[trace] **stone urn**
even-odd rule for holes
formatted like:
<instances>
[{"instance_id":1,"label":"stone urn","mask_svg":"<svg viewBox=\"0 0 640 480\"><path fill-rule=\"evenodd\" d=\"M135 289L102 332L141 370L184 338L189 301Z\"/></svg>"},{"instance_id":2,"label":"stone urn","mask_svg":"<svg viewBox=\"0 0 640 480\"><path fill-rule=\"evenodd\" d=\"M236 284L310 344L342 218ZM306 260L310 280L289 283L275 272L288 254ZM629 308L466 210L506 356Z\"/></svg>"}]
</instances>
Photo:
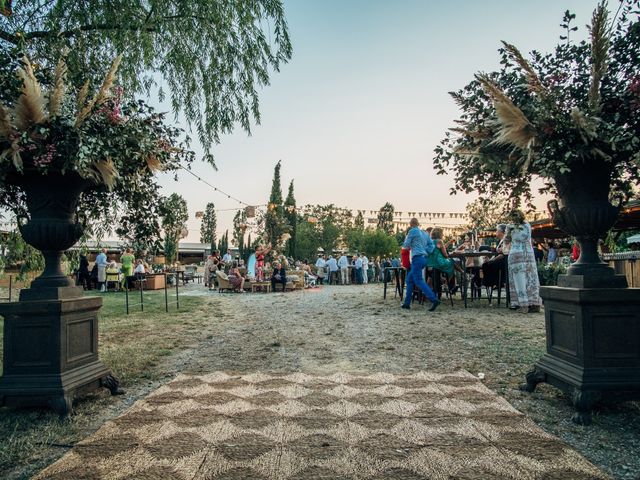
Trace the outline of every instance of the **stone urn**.
<instances>
[{"instance_id":1,"label":"stone urn","mask_svg":"<svg viewBox=\"0 0 640 480\"><path fill-rule=\"evenodd\" d=\"M81 192L96 185L75 172L39 174L34 171L8 178L24 192L29 215L18 218L20 232L26 242L42 252L45 260L44 272L32 282L30 289L22 289L18 302L0 304L0 313L4 318L4 370L0 382L0 404L11 406L49 406L62 415L70 414L74 396L81 392L105 386L113 393L119 393L117 381L98 358L98 312L102 304L101 297L84 297L82 288L61 271L61 258L63 253L75 244L84 231L77 217L77 208Z\"/></svg>"},{"instance_id":2,"label":"stone urn","mask_svg":"<svg viewBox=\"0 0 640 480\"><path fill-rule=\"evenodd\" d=\"M567 282L580 286L627 287L623 276L615 277L613 269L601 260L598 253L598 243L616 223L621 209L621 200L614 206L609 200L611 171L609 165L602 163L574 167L574 173L556 175L555 182L560 203L556 199L548 202L549 211L557 227L571 236L575 237L580 247L580 258L568 268L568 278L564 277L559 283L564 286L570 286Z\"/></svg>"},{"instance_id":3,"label":"stone urn","mask_svg":"<svg viewBox=\"0 0 640 480\"><path fill-rule=\"evenodd\" d=\"M614 270L600 259L597 249L598 243L616 222L620 211L620 203L614 205L609 200L611 172L610 163L593 161L572 167L572 173L559 175L555 179L559 201L549 201L550 213L558 228L577 239L580 247L580 257L568 270L567 275L559 275L558 286L541 287L540 293L544 303L547 344L546 352L527 375L527 382L522 388L527 391L533 391L538 383L547 382L565 391L576 407L576 413L573 418L576 423L587 424L591 422L591 410L596 403L612 397L623 399L640 398L640 289L627 288L626 277L615 274Z\"/></svg>"}]
</instances>

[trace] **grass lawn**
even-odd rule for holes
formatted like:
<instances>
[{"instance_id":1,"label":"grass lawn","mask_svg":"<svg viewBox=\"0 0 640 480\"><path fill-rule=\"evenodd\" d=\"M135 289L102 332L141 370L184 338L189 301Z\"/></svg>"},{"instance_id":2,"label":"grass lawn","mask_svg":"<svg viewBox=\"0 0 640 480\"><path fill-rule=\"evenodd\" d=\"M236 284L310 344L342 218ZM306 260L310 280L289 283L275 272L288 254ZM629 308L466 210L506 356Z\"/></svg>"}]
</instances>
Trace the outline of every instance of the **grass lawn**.
<instances>
[{"instance_id":1,"label":"grass lawn","mask_svg":"<svg viewBox=\"0 0 640 480\"><path fill-rule=\"evenodd\" d=\"M145 292L144 314L136 307L132 307L130 316L125 314L124 293L102 294L104 301L99 326L101 359L121 381L124 390L137 390L153 384L165 376L161 364L163 358L189 346L204 336L203 327L210 317L204 307L203 297L189 296L180 297L180 309L176 312L175 297L172 305L170 296L169 313L165 312L164 291ZM47 410L14 410L0 407L0 478L27 478L60 454L61 450L82 439L96 427L96 420L117 409L122 409L128 398L108 396L106 390L76 403L74 416L61 422L56 415ZM139 296L133 294L130 302L139 302ZM2 364L2 346L0 342L0 372ZM0 338L3 332L3 321L0 325Z\"/></svg>"}]
</instances>

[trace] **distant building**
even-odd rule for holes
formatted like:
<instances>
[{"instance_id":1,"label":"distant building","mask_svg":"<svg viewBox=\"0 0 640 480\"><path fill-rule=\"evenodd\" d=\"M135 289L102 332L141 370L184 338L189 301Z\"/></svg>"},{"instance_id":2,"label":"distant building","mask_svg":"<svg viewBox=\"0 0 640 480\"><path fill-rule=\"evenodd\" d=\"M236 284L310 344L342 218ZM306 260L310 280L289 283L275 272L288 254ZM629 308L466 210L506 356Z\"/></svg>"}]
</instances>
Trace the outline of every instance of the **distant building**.
<instances>
[{"instance_id":1,"label":"distant building","mask_svg":"<svg viewBox=\"0 0 640 480\"><path fill-rule=\"evenodd\" d=\"M94 240L89 240L83 245L76 245L70 249L75 250L86 248L88 255L89 261L94 261L97 254L102 248L107 248L107 256L109 261L113 260L118 261L121 254L125 248L125 243L120 240L106 240L98 242ZM190 264L203 262L211 251L209 244L186 242L180 242L178 249L178 261L182 264Z\"/></svg>"}]
</instances>

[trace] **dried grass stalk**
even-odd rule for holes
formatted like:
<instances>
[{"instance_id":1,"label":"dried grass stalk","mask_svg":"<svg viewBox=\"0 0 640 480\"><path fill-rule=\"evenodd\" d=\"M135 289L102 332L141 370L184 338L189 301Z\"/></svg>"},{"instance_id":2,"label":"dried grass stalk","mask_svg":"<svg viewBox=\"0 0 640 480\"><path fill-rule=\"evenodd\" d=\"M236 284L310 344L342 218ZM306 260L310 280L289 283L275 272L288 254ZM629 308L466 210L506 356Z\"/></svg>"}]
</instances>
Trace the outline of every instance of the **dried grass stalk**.
<instances>
[{"instance_id":1,"label":"dried grass stalk","mask_svg":"<svg viewBox=\"0 0 640 480\"><path fill-rule=\"evenodd\" d=\"M83 108L79 109L78 115L76 119L76 126L80 126L92 111L94 107L101 105L108 98L109 92L113 84L117 70L122 59L122 55L118 55L113 62L110 69L104 79L100 88L96 94Z\"/></svg>"},{"instance_id":2,"label":"dried grass stalk","mask_svg":"<svg viewBox=\"0 0 640 480\"><path fill-rule=\"evenodd\" d=\"M151 155L147 156L146 161L148 167L151 172L162 170L162 164L158 157L154 155Z\"/></svg>"},{"instance_id":3,"label":"dried grass stalk","mask_svg":"<svg viewBox=\"0 0 640 480\"><path fill-rule=\"evenodd\" d=\"M20 153L19 139L17 138L12 142L10 147L0 154L0 162L4 161L10 157L12 162L14 166L18 171L22 171L23 167L23 162Z\"/></svg>"},{"instance_id":4,"label":"dried grass stalk","mask_svg":"<svg viewBox=\"0 0 640 480\"><path fill-rule=\"evenodd\" d=\"M524 114L488 76L484 75L476 75L476 77L481 84L486 93L493 99L494 107L496 111L498 131L496 137L492 143L506 145L512 145L521 149L529 149L534 145L536 134L535 129L531 123Z\"/></svg>"},{"instance_id":5,"label":"dried grass stalk","mask_svg":"<svg viewBox=\"0 0 640 480\"><path fill-rule=\"evenodd\" d=\"M464 156L479 157L480 155L480 151L479 149L471 150L466 147L462 146L460 146L453 149L453 153L457 155Z\"/></svg>"},{"instance_id":6,"label":"dried grass stalk","mask_svg":"<svg viewBox=\"0 0 640 480\"><path fill-rule=\"evenodd\" d=\"M506 51L512 60L516 62L525 73L529 84L529 89L534 92L541 94L546 94L546 90L539 77L529 62L526 60L517 47L504 41L502 41Z\"/></svg>"},{"instance_id":7,"label":"dried grass stalk","mask_svg":"<svg viewBox=\"0 0 640 480\"><path fill-rule=\"evenodd\" d=\"M0 139L8 139L13 134L15 130L11 121L11 115L9 109L0 101Z\"/></svg>"},{"instance_id":8,"label":"dried grass stalk","mask_svg":"<svg viewBox=\"0 0 640 480\"><path fill-rule=\"evenodd\" d=\"M113 162L111 158L107 158L106 160L95 161L92 165L92 167L95 173L94 178L99 181L100 181L110 190L112 190L118 177L118 173Z\"/></svg>"},{"instance_id":9,"label":"dried grass stalk","mask_svg":"<svg viewBox=\"0 0 640 480\"><path fill-rule=\"evenodd\" d=\"M60 59L56 66L54 78L54 86L49 98L49 117L51 118L56 116L60 113L60 109L66 88L65 79L67 71L67 66L63 59Z\"/></svg>"},{"instance_id":10,"label":"dried grass stalk","mask_svg":"<svg viewBox=\"0 0 640 480\"><path fill-rule=\"evenodd\" d=\"M601 2L593 13L591 25L589 27L591 39L591 83L588 96L590 108L592 112L597 114L600 110L600 89L602 80L606 74L608 65L608 56L610 45L608 11L605 2Z\"/></svg>"},{"instance_id":11,"label":"dried grass stalk","mask_svg":"<svg viewBox=\"0 0 640 480\"><path fill-rule=\"evenodd\" d=\"M458 133L464 136L470 137L477 140L483 139L488 137L488 133L484 132L474 131L469 130L465 128L454 127L448 129L453 132Z\"/></svg>"},{"instance_id":12,"label":"dried grass stalk","mask_svg":"<svg viewBox=\"0 0 640 480\"><path fill-rule=\"evenodd\" d=\"M94 99L94 104L97 106L101 105L109 97L109 93L115 79L116 74L122 59L122 54L119 54L114 60L109 71L105 77L101 86L99 90Z\"/></svg>"},{"instance_id":13,"label":"dried grass stalk","mask_svg":"<svg viewBox=\"0 0 640 480\"><path fill-rule=\"evenodd\" d=\"M15 107L16 125L20 130L26 130L30 125L44 122L45 118L44 101L39 82L36 79L28 58L23 57L23 67L18 69L18 75L23 82L22 93L17 102Z\"/></svg>"},{"instance_id":14,"label":"dried grass stalk","mask_svg":"<svg viewBox=\"0 0 640 480\"><path fill-rule=\"evenodd\" d=\"M76 111L79 113L83 108L85 104L88 95L89 87L89 81L86 81L81 88L78 94L78 97L76 103Z\"/></svg>"},{"instance_id":15,"label":"dried grass stalk","mask_svg":"<svg viewBox=\"0 0 640 480\"><path fill-rule=\"evenodd\" d=\"M585 114L576 107L573 107L570 113L571 118L573 121L581 137L585 144L596 137L597 123L595 119L587 117Z\"/></svg>"}]
</instances>

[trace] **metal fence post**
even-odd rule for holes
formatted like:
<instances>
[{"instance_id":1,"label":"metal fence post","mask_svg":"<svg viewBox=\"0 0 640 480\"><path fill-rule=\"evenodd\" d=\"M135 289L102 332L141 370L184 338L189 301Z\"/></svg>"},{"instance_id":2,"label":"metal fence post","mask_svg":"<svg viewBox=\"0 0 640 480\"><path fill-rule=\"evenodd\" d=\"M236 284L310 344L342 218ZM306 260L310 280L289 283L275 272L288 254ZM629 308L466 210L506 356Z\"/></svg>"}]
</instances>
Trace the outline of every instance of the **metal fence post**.
<instances>
[{"instance_id":1,"label":"metal fence post","mask_svg":"<svg viewBox=\"0 0 640 480\"><path fill-rule=\"evenodd\" d=\"M168 284L167 282L168 280L166 272L164 274L164 286L165 306L165 310L168 314L169 309L168 308Z\"/></svg>"},{"instance_id":2,"label":"metal fence post","mask_svg":"<svg viewBox=\"0 0 640 480\"><path fill-rule=\"evenodd\" d=\"M141 279L139 281L140 298L141 312L145 311L144 310L144 306L143 289L143 283Z\"/></svg>"},{"instance_id":3,"label":"metal fence post","mask_svg":"<svg viewBox=\"0 0 640 480\"><path fill-rule=\"evenodd\" d=\"M179 309L179 292L178 279L178 275L177 270L175 276L176 294L176 308Z\"/></svg>"},{"instance_id":4,"label":"metal fence post","mask_svg":"<svg viewBox=\"0 0 640 480\"><path fill-rule=\"evenodd\" d=\"M12 300L12 280L13 276L11 275L9 275L9 302L13 301Z\"/></svg>"},{"instance_id":5,"label":"metal fence post","mask_svg":"<svg viewBox=\"0 0 640 480\"><path fill-rule=\"evenodd\" d=\"M126 312L127 316L129 313L129 292L128 288L125 288L125 296Z\"/></svg>"}]
</instances>

